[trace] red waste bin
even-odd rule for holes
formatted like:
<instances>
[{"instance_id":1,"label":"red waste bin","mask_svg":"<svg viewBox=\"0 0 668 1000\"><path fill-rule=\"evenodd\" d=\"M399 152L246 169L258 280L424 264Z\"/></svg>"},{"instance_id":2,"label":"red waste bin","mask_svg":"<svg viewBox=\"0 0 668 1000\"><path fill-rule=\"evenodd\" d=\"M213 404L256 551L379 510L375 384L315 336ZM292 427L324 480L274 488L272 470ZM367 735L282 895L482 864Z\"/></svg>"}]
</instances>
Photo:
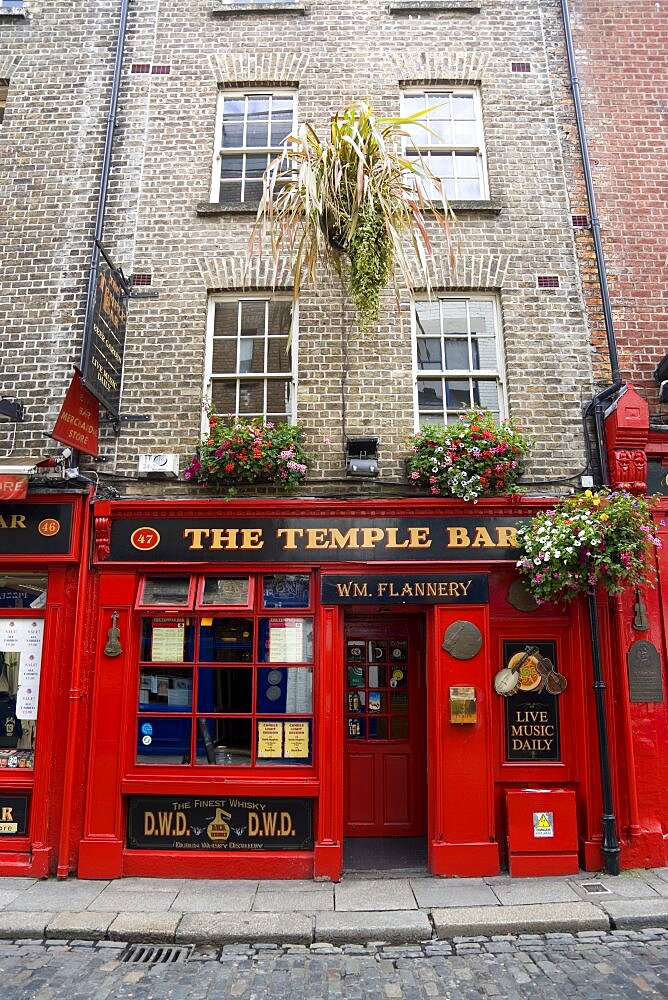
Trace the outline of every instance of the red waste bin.
<instances>
[{"instance_id":1,"label":"red waste bin","mask_svg":"<svg viewBox=\"0 0 668 1000\"><path fill-rule=\"evenodd\" d=\"M575 792L570 789L526 789L506 790L507 841L510 873L514 876L531 876L575 874L579 871L576 803Z\"/></svg>"}]
</instances>

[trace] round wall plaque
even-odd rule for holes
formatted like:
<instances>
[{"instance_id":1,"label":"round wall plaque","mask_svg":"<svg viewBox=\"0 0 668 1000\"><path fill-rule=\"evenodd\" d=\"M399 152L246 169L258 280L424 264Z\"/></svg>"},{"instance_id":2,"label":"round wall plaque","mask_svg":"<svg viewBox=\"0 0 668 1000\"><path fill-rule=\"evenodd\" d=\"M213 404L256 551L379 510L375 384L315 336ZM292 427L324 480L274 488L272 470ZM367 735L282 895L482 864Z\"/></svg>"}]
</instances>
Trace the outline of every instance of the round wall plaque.
<instances>
[{"instance_id":1,"label":"round wall plaque","mask_svg":"<svg viewBox=\"0 0 668 1000\"><path fill-rule=\"evenodd\" d=\"M524 581L520 579L516 579L512 583L509 588L507 596L508 603L509 603L518 610L525 612L531 612L536 610L539 606L528 589Z\"/></svg>"},{"instance_id":2,"label":"round wall plaque","mask_svg":"<svg viewBox=\"0 0 668 1000\"><path fill-rule=\"evenodd\" d=\"M458 659L465 660L473 658L480 650L482 646L482 634L476 625L468 621L460 620L451 624L446 630L442 644L442 648Z\"/></svg>"}]
</instances>

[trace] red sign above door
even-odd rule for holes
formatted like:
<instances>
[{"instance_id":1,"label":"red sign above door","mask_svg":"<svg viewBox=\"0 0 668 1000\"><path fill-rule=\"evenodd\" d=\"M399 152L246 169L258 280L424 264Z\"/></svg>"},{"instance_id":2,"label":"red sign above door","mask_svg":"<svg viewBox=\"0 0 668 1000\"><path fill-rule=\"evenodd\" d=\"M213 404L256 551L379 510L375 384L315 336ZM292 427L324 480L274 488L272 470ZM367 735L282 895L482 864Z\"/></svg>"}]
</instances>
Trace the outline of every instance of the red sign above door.
<instances>
[{"instance_id":1,"label":"red sign above door","mask_svg":"<svg viewBox=\"0 0 668 1000\"><path fill-rule=\"evenodd\" d=\"M84 453L94 456L98 456L99 405L98 401L83 385L80 373L76 372L73 377L52 433L54 439Z\"/></svg>"}]
</instances>

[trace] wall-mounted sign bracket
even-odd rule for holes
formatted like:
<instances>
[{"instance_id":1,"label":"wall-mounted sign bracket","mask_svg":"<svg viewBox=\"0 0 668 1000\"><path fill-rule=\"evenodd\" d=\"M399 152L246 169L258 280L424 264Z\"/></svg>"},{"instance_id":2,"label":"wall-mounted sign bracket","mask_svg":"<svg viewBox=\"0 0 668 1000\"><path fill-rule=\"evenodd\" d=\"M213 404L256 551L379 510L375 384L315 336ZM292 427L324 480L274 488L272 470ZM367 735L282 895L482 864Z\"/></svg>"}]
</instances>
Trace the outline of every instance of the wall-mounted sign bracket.
<instances>
[{"instance_id":1,"label":"wall-mounted sign bracket","mask_svg":"<svg viewBox=\"0 0 668 1000\"><path fill-rule=\"evenodd\" d=\"M152 415L143 415L121 414L116 416L104 410L102 414L102 419L112 424L112 429L115 435L119 437L121 430L121 424L131 422L146 422L152 420Z\"/></svg>"}]
</instances>

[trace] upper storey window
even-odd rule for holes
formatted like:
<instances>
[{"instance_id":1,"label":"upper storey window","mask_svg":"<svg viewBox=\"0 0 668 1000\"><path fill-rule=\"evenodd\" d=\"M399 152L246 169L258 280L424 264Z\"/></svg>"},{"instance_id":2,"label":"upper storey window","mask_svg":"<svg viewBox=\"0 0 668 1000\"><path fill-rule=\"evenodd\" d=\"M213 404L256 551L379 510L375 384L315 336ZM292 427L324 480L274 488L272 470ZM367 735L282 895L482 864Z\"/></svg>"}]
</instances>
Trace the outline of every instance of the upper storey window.
<instances>
[{"instance_id":1,"label":"upper storey window","mask_svg":"<svg viewBox=\"0 0 668 1000\"><path fill-rule=\"evenodd\" d=\"M262 194L262 177L270 161L280 153L282 144L292 131L296 120L296 92L287 90L269 92L252 90L241 92L221 91L218 107L211 201L223 203L258 203Z\"/></svg>"},{"instance_id":2,"label":"upper storey window","mask_svg":"<svg viewBox=\"0 0 668 1000\"><path fill-rule=\"evenodd\" d=\"M432 90L405 90L402 96L402 113L408 117L421 111L425 115L409 127L416 149L409 146L406 151L409 157L421 157L425 164L441 181L447 200L483 200L489 197L484 145L480 96L478 90L457 88ZM440 192L433 185L423 192L428 199L440 200Z\"/></svg>"}]
</instances>

